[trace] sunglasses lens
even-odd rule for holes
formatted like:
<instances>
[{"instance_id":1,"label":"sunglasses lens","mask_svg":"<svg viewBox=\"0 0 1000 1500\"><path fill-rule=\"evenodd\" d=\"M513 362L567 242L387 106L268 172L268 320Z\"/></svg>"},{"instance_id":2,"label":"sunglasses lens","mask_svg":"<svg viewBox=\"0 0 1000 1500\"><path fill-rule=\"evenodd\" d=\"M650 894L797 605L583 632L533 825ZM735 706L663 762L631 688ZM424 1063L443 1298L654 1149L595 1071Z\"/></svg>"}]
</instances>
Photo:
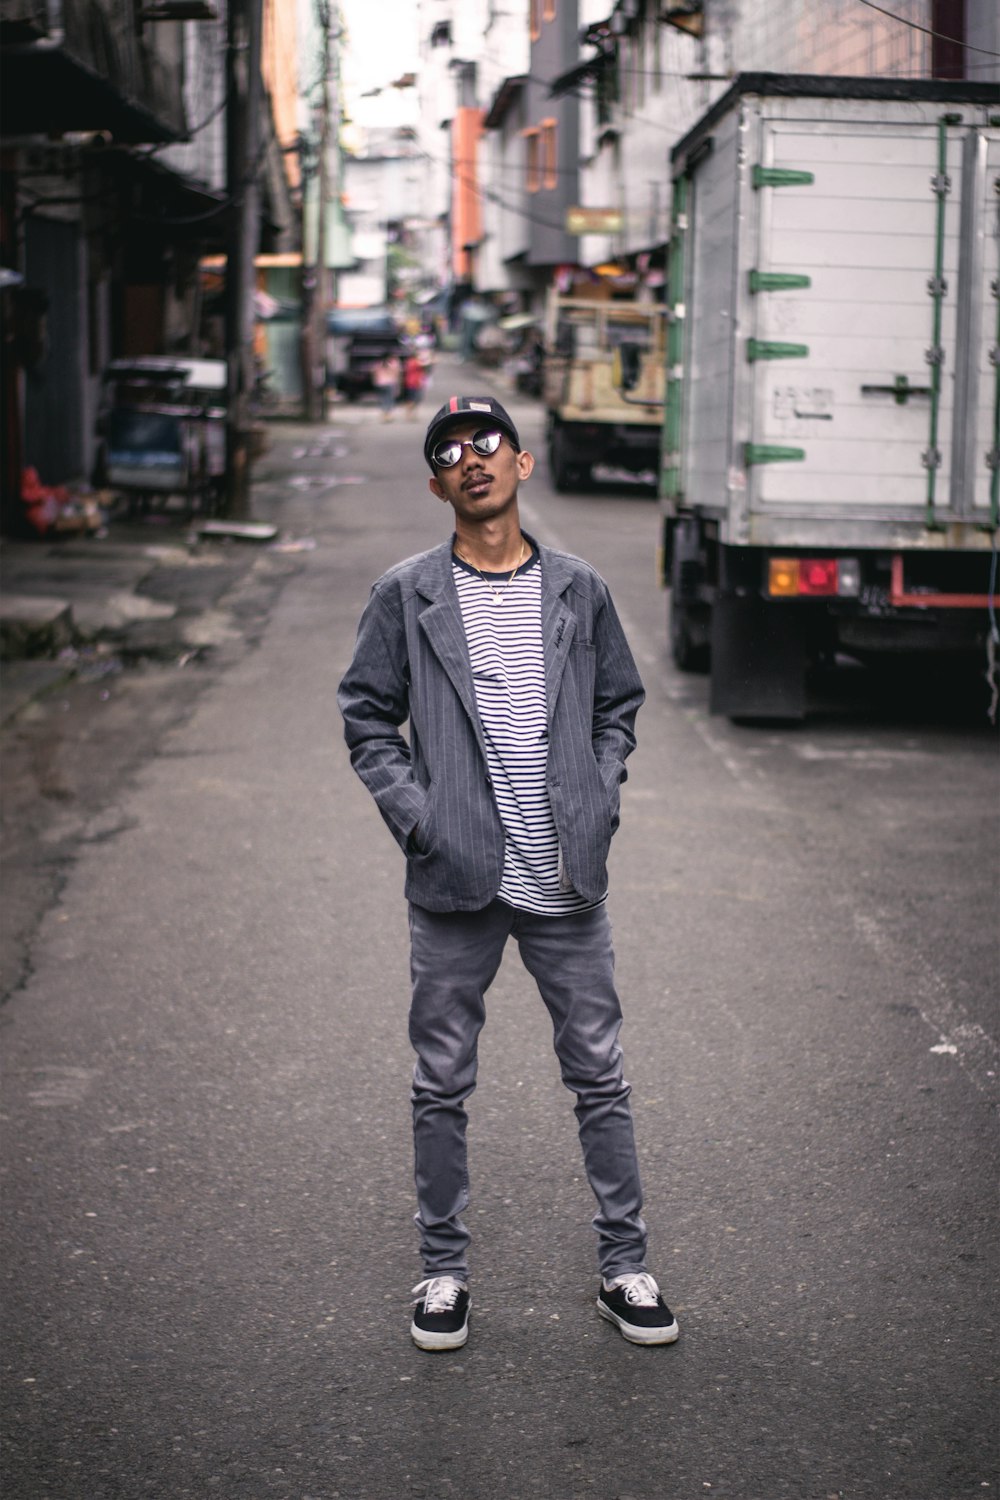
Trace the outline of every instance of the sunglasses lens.
<instances>
[{"instance_id":1,"label":"sunglasses lens","mask_svg":"<svg viewBox=\"0 0 1000 1500\"><path fill-rule=\"evenodd\" d=\"M446 469L454 466L460 460L463 448L468 444L479 456L490 456L498 450L502 440L502 433L494 429L485 429L476 433L470 440L443 440L433 451L431 457L435 466L440 469Z\"/></svg>"},{"instance_id":2,"label":"sunglasses lens","mask_svg":"<svg viewBox=\"0 0 1000 1500\"><path fill-rule=\"evenodd\" d=\"M454 440L440 443L433 451L432 460L437 468L449 468L455 465L461 456L462 450L462 444Z\"/></svg>"}]
</instances>

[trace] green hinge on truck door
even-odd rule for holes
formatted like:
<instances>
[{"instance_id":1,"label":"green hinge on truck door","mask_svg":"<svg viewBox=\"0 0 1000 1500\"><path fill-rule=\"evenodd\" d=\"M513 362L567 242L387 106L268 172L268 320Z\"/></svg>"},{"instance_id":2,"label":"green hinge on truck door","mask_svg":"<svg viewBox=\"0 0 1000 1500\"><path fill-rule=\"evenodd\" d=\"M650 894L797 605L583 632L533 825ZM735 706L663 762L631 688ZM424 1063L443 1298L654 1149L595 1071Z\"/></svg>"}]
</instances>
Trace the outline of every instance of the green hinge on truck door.
<instances>
[{"instance_id":1,"label":"green hinge on truck door","mask_svg":"<svg viewBox=\"0 0 1000 1500\"><path fill-rule=\"evenodd\" d=\"M811 287L811 277L805 274L791 273L762 272L752 268L749 273L749 288L751 293L798 289L807 289Z\"/></svg>"},{"instance_id":2,"label":"green hinge on truck door","mask_svg":"<svg viewBox=\"0 0 1000 1500\"><path fill-rule=\"evenodd\" d=\"M809 345L793 343L751 339L747 343L747 359L751 361L809 357Z\"/></svg>"},{"instance_id":3,"label":"green hinge on truck door","mask_svg":"<svg viewBox=\"0 0 1000 1500\"><path fill-rule=\"evenodd\" d=\"M767 463L777 462L804 461L806 457L806 451L800 448L763 444L748 443L744 444L744 462L746 467Z\"/></svg>"},{"instance_id":4,"label":"green hinge on truck door","mask_svg":"<svg viewBox=\"0 0 1000 1500\"><path fill-rule=\"evenodd\" d=\"M681 495L681 470L676 464L668 464L662 469L660 495L663 499L678 499Z\"/></svg>"},{"instance_id":5,"label":"green hinge on truck door","mask_svg":"<svg viewBox=\"0 0 1000 1500\"><path fill-rule=\"evenodd\" d=\"M762 166L758 164L753 167L752 184L755 189L767 186L776 187L806 185L812 185L815 180L814 174L810 171Z\"/></svg>"}]
</instances>

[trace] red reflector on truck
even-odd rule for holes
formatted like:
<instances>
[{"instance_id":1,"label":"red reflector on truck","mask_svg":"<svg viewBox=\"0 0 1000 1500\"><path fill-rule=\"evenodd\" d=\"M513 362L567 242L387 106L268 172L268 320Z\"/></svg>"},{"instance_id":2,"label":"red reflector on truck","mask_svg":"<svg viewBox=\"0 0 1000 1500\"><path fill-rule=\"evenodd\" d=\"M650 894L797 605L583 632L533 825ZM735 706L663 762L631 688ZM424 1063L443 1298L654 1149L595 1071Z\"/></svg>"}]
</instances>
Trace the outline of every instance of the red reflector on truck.
<instances>
[{"instance_id":1,"label":"red reflector on truck","mask_svg":"<svg viewBox=\"0 0 1000 1500\"><path fill-rule=\"evenodd\" d=\"M800 563L799 594L817 596L837 595L838 590L838 565L836 559L801 559Z\"/></svg>"}]
</instances>

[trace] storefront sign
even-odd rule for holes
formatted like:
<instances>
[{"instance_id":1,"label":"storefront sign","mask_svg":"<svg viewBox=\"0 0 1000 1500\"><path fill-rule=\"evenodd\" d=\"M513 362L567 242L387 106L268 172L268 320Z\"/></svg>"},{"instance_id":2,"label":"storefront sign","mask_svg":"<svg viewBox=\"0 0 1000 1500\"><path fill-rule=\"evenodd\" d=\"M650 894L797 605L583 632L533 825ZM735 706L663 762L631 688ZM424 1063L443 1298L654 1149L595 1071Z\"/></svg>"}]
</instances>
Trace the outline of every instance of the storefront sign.
<instances>
[{"instance_id":1,"label":"storefront sign","mask_svg":"<svg viewBox=\"0 0 1000 1500\"><path fill-rule=\"evenodd\" d=\"M566 213L566 232L577 235L596 233L606 234L620 232L623 226L623 216L621 211L608 208L578 207L570 207Z\"/></svg>"}]
</instances>

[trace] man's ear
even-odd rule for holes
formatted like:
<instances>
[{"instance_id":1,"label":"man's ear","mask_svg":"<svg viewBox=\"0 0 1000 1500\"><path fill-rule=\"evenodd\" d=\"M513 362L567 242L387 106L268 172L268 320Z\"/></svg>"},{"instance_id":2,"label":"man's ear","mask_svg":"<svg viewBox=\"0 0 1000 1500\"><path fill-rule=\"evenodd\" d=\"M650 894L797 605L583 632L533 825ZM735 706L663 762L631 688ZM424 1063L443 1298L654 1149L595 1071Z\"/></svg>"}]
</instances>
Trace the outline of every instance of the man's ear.
<instances>
[{"instance_id":1,"label":"man's ear","mask_svg":"<svg viewBox=\"0 0 1000 1500\"><path fill-rule=\"evenodd\" d=\"M432 475L428 481L431 492L443 501L447 499L446 493L440 483L436 476Z\"/></svg>"},{"instance_id":2,"label":"man's ear","mask_svg":"<svg viewBox=\"0 0 1000 1500\"><path fill-rule=\"evenodd\" d=\"M526 450L522 450L517 454L519 479L523 480L527 480L533 471L535 464L535 460L532 454Z\"/></svg>"}]
</instances>

